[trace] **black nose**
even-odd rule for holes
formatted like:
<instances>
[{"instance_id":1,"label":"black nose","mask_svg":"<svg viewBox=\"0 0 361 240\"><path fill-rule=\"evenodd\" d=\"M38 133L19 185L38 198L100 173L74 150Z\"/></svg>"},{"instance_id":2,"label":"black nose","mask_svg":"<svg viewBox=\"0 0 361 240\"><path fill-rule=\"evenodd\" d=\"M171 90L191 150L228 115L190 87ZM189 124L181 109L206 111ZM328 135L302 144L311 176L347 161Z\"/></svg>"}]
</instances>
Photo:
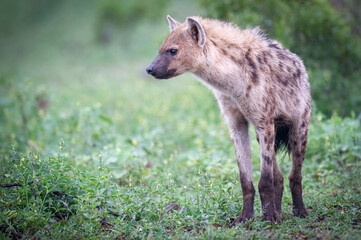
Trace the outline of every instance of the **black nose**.
<instances>
[{"instance_id":1,"label":"black nose","mask_svg":"<svg viewBox=\"0 0 361 240\"><path fill-rule=\"evenodd\" d=\"M154 67L152 66L148 66L146 70L148 74L149 74L153 75L154 73Z\"/></svg>"}]
</instances>

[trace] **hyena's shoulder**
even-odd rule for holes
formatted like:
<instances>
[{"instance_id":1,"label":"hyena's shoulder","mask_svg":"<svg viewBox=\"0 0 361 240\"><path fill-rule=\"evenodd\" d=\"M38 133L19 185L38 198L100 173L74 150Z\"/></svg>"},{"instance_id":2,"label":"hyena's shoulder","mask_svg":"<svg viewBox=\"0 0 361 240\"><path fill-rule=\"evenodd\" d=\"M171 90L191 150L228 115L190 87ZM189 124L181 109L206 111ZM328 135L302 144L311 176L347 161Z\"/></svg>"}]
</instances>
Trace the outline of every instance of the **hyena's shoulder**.
<instances>
[{"instance_id":1,"label":"hyena's shoulder","mask_svg":"<svg viewBox=\"0 0 361 240\"><path fill-rule=\"evenodd\" d=\"M308 75L305 67L303 62L300 57L295 54L288 49L283 47L280 43L274 40L268 39L267 44L269 55L271 58L270 64L270 68L274 77L270 79L285 87L296 87L298 88L309 87L308 80Z\"/></svg>"},{"instance_id":2,"label":"hyena's shoulder","mask_svg":"<svg viewBox=\"0 0 361 240\"><path fill-rule=\"evenodd\" d=\"M257 69L258 71L262 71L261 65L268 65L272 72L292 72L295 78L298 78L302 75L307 75L303 62L298 56L282 46L282 44L275 40L268 38L259 26L247 29L241 29L235 24L212 19L204 19L200 18L205 27L210 44L216 45L216 50L224 53L225 57L230 57L238 63L248 64L251 69Z\"/></svg>"}]
</instances>

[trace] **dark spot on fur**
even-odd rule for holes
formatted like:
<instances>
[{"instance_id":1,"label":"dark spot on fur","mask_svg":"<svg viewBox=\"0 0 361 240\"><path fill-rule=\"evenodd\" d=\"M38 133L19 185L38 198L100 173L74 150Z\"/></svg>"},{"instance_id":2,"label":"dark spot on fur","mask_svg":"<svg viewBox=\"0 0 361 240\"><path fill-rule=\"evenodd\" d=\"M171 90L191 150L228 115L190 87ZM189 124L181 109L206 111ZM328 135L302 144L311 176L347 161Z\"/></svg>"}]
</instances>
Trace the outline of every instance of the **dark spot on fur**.
<instances>
[{"instance_id":1,"label":"dark spot on fur","mask_svg":"<svg viewBox=\"0 0 361 240\"><path fill-rule=\"evenodd\" d=\"M256 68L256 66L250 55L251 55L251 49L248 49L247 53L245 55L246 61L247 59L248 64L251 68L255 70Z\"/></svg>"},{"instance_id":2,"label":"dark spot on fur","mask_svg":"<svg viewBox=\"0 0 361 240\"><path fill-rule=\"evenodd\" d=\"M226 56L228 56L228 52L224 49L221 49L223 54Z\"/></svg>"},{"instance_id":3,"label":"dark spot on fur","mask_svg":"<svg viewBox=\"0 0 361 240\"><path fill-rule=\"evenodd\" d=\"M267 144L267 151L271 151L272 147L270 144Z\"/></svg>"},{"instance_id":4,"label":"dark spot on fur","mask_svg":"<svg viewBox=\"0 0 361 240\"><path fill-rule=\"evenodd\" d=\"M288 82L288 78L287 77L283 77L277 74L276 73L276 77L278 81L278 83L279 81L282 85L287 86Z\"/></svg>"},{"instance_id":5,"label":"dark spot on fur","mask_svg":"<svg viewBox=\"0 0 361 240\"><path fill-rule=\"evenodd\" d=\"M266 99L262 100L265 102L264 109L265 112L267 112L269 107L269 103L270 104L268 100L267 99L265 100Z\"/></svg>"},{"instance_id":6,"label":"dark spot on fur","mask_svg":"<svg viewBox=\"0 0 361 240\"><path fill-rule=\"evenodd\" d=\"M259 70L262 72L266 71L265 70L264 65L259 65Z\"/></svg>"},{"instance_id":7,"label":"dark spot on fur","mask_svg":"<svg viewBox=\"0 0 361 240\"><path fill-rule=\"evenodd\" d=\"M265 122L265 116L261 116L260 120L258 121L263 125L265 125L266 120ZM267 134L267 133L266 132L266 134Z\"/></svg>"},{"instance_id":8,"label":"dark spot on fur","mask_svg":"<svg viewBox=\"0 0 361 240\"><path fill-rule=\"evenodd\" d=\"M305 122L303 121L301 125L301 128L304 128L305 126Z\"/></svg>"},{"instance_id":9,"label":"dark spot on fur","mask_svg":"<svg viewBox=\"0 0 361 240\"><path fill-rule=\"evenodd\" d=\"M251 58L247 58L248 64L252 69L256 69L256 66Z\"/></svg>"},{"instance_id":10,"label":"dark spot on fur","mask_svg":"<svg viewBox=\"0 0 361 240\"><path fill-rule=\"evenodd\" d=\"M309 109L306 109L305 112L304 112L302 117L305 118L309 115L308 114Z\"/></svg>"},{"instance_id":11,"label":"dark spot on fur","mask_svg":"<svg viewBox=\"0 0 361 240\"><path fill-rule=\"evenodd\" d=\"M231 55L230 57L232 60L232 61L236 63L240 66L244 65L243 64L243 62L239 61L235 56Z\"/></svg>"},{"instance_id":12,"label":"dark spot on fur","mask_svg":"<svg viewBox=\"0 0 361 240\"><path fill-rule=\"evenodd\" d=\"M251 79L253 83L257 84L258 82L258 76L256 72L254 70L251 74Z\"/></svg>"},{"instance_id":13,"label":"dark spot on fur","mask_svg":"<svg viewBox=\"0 0 361 240\"><path fill-rule=\"evenodd\" d=\"M277 74L275 75L278 82L281 82L282 81L281 78L279 74Z\"/></svg>"},{"instance_id":14,"label":"dark spot on fur","mask_svg":"<svg viewBox=\"0 0 361 240\"><path fill-rule=\"evenodd\" d=\"M278 51L277 56L280 60L285 60L286 58L284 54L280 52L279 53Z\"/></svg>"},{"instance_id":15,"label":"dark spot on fur","mask_svg":"<svg viewBox=\"0 0 361 240\"><path fill-rule=\"evenodd\" d=\"M259 83L258 80L258 74L256 72L257 67L253 60L252 59L250 55L251 55L251 49L248 49L247 53L245 54L245 58L248 63L248 65L254 70L251 73L251 79L254 84L258 84Z\"/></svg>"},{"instance_id":16,"label":"dark spot on fur","mask_svg":"<svg viewBox=\"0 0 361 240\"><path fill-rule=\"evenodd\" d=\"M277 44L273 43L271 43L268 45L271 49L272 48L280 49L280 48Z\"/></svg>"},{"instance_id":17,"label":"dark spot on fur","mask_svg":"<svg viewBox=\"0 0 361 240\"><path fill-rule=\"evenodd\" d=\"M307 131L307 129L304 130L306 130L303 136L305 141L307 141L308 136Z\"/></svg>"},{"instance_id":18,"label":"dark spot on fur","mask_svg":"<svg viewBox=\"0 0 361 240\"><path fill-rule=\"evenodd\" d=\"M257 56L257 60L259 64L263 64L263 62L260 56Z\"/></svg>"},{"instance_id":19,"label":"dark spot on fur","mask_svg":"<svg viewBox=\"0 0 361 240\"><path fill-rule=\"evenodd\" d=\"M301 136L302 141L305 141L307 139L307 135L305 134Z\"/></svg>"},{"instance_id":20,"label":"dark spot on fur","mask_svg":"<svg viewBox=\"0 0 361 240\"><path fill-rule=\"evenodd\" d=\"M263 154L262 157L265 162L269 165L272 164L272 159L270 157Z\"/></svg>"},{"instance_id":21,"label":"dark spot on fur","mask_svg":"<svg viewBox=\"0 0 361 240\"><path fill-rule=\"evenodd\" d=\"M232 49L237 50L240 48L235 44L231 44L233 43L227 45L227 47L228 49Z\"/></svg>"},{"instance_id":22,"label":"dark spot on fur","mask_svg":"<svg viewBox=\"0 0 361 240\"><path fill-rule=\"evenodd\" d=\"M273 181L272 176L269 172L265 172L261 174L261 177L258 186L260 193L262 193L266 191L269 191L272 186L273 186Z\"/></svg>"},{"instance_id":23,"label":"dark spot on fur","mask_svg":"<svg viewBox=\"0 0 361 240\"><path fill-rule=\"evenodd\" d=\"M250 92L252 88L251 84L250 86L249 84L246 89L246 97L249 97Z\"/></svg>"},{"instance_id":24,"label":"dark spot on fur","mask_svg":"<svg viewBox=\"0 0 361 240\"><path fill-rule=\"evenodd\" d=\"M218 46L212 39L210 40L215 47L219 47Z\"/></svg>"},{"instance_id":25,"label":"dark spot on fur","mask_svg":"<svg viewBox=\"0 0 361 240\"><path fill-rule=\"evenodd\" d=\"M267 93L269 101L270 101L272 104L274 99L273 98L273 93L274 95L273 91L274 92L272 88L271 87L267 89Z\"/></svg>"},{"instance_id":26,"label":"dark spot on fur","mask_svg":"<svg viewBox=\"0 0 361 240\"><path fill-rule=\"evenodd\" d=\"M265 133L267 135L271 137L273 137L273 135L270 129L267 129Z\"/></svg>"},{"instance_id":27,"label":"dark spot on fur","mask_svg":"<svg viewBox=\"0 0 361 240\"><path fill-rule=\"evenodd\" d=\"M263 57L263 61L266 65L268 62L268 60L267 60L269 53L266 51L265 51L262 53Z\"/></svg>"}]
</instances>

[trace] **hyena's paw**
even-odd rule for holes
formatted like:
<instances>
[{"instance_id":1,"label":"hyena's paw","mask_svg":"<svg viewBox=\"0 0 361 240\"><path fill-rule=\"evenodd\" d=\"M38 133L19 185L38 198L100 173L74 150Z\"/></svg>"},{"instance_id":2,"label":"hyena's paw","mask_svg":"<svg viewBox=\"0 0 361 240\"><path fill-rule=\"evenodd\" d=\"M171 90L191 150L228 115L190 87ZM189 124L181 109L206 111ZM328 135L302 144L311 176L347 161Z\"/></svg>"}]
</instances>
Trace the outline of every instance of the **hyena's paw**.
<instances>
[{"instance_id":1,"label":"hyena's paw","mask_svg":"<svg viewBox=\"0 0 361 240\"><path fill-rule=\"evenodd\" d=\"M302 218L304 218L308 216L309 216L309 214L305 207L299 208L295 208L294 206L293 210L294 216Z\"/></svg>"},{"instance_id":2,"label":"hyena's paw","mask_svg":"<svg viewBox=\"0 0 361 240\"><path fill-rule=\"evenodd\" d=\"M280 218L278 213L275 211L272 212L264 213L263 212L262 221L267 221L271 223L271 224L278 223L280 222Z\"/></svg>"},{"instance_id":3,"label":"hyena's paw","mask_svg":"<svg viewBox=\"0 0 361 240\"><path fill-rule=\"evenodd\" d=\"M246 222L248 220L254 217L252 216L243 216L243 213L242 215L238 217L232 222L232 226L234 226L240 223Z\"/></svg>"}]
</instances>

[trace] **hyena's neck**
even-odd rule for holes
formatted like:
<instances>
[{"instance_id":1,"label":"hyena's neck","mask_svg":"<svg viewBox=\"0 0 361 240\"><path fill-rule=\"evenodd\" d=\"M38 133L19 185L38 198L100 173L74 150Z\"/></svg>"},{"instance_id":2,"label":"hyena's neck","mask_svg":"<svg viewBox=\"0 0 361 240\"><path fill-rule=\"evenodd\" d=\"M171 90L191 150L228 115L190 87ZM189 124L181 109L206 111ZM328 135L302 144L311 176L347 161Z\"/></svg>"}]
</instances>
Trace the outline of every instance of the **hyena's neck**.
<instances>
[{"instance_id":1,"label":"hyena's neck","mask_svg":"<svg viewBox=\"0 0 361 240\"><path fill-rule=\"evenodd\" d=\"M230 95L242 96L246 94L245 91L248 86L257 86L260 82L260 76L257 70L257 56L261 55L261 52L266 52L267 48L267 39L260 33L258 29L247 29L234 31L232 36L227 36L219 35L219 33L209 33L204 52L203 61L199 66L195 74L200 81L209 87Z\"/></svg>"},{"instance_id":2,"label":"hyena's neck","mask_svg":"<svg viewBox=\"0 0 361 240\"><path fill-rule=\"evenodd\" d=\"M216 90L225 94L230 95L235 94L242 95L242 91L245 87L248 80L247 75L248 77L247 68L244 66L245 62L245 56L244 49L231 49L236 47L228 46L228 48L223 48L212 46L208 46L207 53L209 53L204 55L203 61L198 67L197 71L193 73L199 81L208 87L212 90Z\"/></svg>"},{"instance_id":3,"label":"hyena's neck","mask_svg":"<svg viewBox=\"0 0 361 240\"><path fill-rule=\"evenodd\" d=\"M217 74L217 72L213 70L209 69L205 69L203 70L192 74L196 77L196 79L206 86L212 90L215 90L226 94L234 89L235 86L232 86L232 80L221 75Z\"/></svg>"}]
</instances>

